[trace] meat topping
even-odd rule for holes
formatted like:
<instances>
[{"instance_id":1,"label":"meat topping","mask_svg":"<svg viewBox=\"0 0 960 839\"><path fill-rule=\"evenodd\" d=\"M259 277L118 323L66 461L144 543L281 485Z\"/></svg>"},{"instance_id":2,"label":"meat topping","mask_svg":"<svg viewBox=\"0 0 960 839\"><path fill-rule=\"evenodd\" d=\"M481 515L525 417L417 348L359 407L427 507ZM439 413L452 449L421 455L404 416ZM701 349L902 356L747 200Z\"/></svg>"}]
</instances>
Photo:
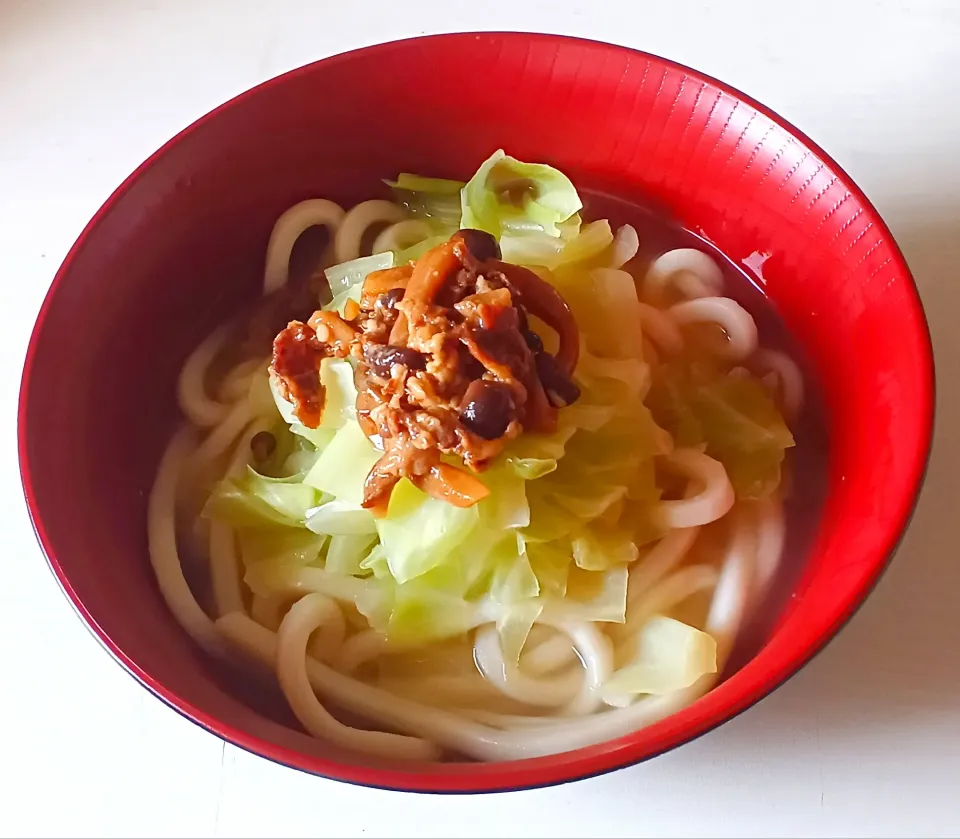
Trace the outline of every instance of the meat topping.
<instances>
[{"instance_id":1,"label":"meat topping","mask_svg":"<svg viewBox=\"0 0 960 839\"><path fill-rule=\"evenodd\" d=\"M571 379L580 341L569 308L553 287L528 270L501 262L497 240L481 230L461 230L447 241L427 252L415 263L370 274L364 282L359 304L346 321L333 312L315 311L306 324L294 320L276 336L271 373L279 383L281 393L293 403L298 420L308 427L318 427L323 415L323 391L317 372L323 357L354 359L358 420L366 435L378 438L384 452L366 479L363 504L377 513L384 511L392 488L404 477L426 492L458 506L470 506L488 493L482 481L442 459L454 454L472 471L481 471L523 430L549 431L554 427L557 409L577 400L579 391ZM539 337L529 327L527 313L541 317L561 338L557 357L547 354Z\"/></svg>"}]
</instances>

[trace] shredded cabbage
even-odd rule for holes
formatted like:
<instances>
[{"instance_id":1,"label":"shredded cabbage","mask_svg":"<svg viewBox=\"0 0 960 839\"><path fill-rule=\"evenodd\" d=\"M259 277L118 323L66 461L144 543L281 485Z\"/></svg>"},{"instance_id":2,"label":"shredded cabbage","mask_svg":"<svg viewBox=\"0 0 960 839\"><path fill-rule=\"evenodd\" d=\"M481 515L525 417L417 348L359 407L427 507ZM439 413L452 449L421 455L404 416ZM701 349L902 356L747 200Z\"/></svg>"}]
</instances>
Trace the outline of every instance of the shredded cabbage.
<instances>
[{"instance_id":1,"label":"shredded cabbage","mask_svg":"<svg viewBox=\"0 0 960 839\"><path fill-rule=\"evenodd\" d=\"M348 299L358 300L367 274L415 259L462 226L488 230L498 238L505 259L528 265L560 291L573 310L582 337L581 357L574 375L582 399L559 412L557 429L551 434L525 433L511 443L490 469L477 475L491 491L479 504L465 509L431 498L404 478L393 490L385 516L376 520L362 505L364 481L381 454L358 425L353 367L347 360L324 360L319 374L327 396L320 428L307 430L271 381L272 398L289 432L281 432L271 474L291 474L277 479L252 471L218 484L203 513L235 525L248 586L266 597L313 589L352 603L391 644L414 645L458 635L484 623L495 622L506 662L516 664L536 619L625 622L629 566L640 547L662 535L656 510L660 497L653 460L677 445L700 445L724 463L740 497L759 497L777 484L783 452L793 439L760 383L684 364L653 382L642 352L639 297L630 274L600 266L633 256L637 236L615 239L607 221L581 223L581 200L568 178L548 165L522 163L497 150L467 183L403 174L388 184L412 215L426 220L436 234L406 250L353 260L325 271L334 297L324 308L342 313ZM687 686L716 668L714 639L688 625L659 616L644 626L635 659L619 669L602 689L617 702Z\"/></svg>"},{"instance_id":2,"label":"shredded cabbage","mask_svg":"<svg viewBox=\"0 0 960 839\"><path fill-rule=\"evenodd\" d=\"M366 277L372 272L391 268L394 266L394 254L388 251L358 258L332 266L324 271L331 293L334 297L361 284Z\"/></svg>"},{"instance_id":3,"label":"shredded cabbage","mask_svg":"<svg viewBox=\"0 0 960 839\"><path fill-rule=\"evenodd\" d=\"M601 693L606 701L620 705L627 703L640 694L663 695L689 687L705 675L717 672L717 643L711 635L679 621L657 614L642 627L637 638L635 655L629 663L615 672L601 687Z\"/></svg>"},{"instance_id":4,"label":"shredded cabbage","mask_svg":"<svg viewBox=\"0 0 960 839\"><path fill-rule=\"evenodd\" d=\"M236 530L241 561L247 569L259 563L294 565L303 566L313 564L319 559L327 541L327 536L319 536L306 529L274 526L263 526L241 527Z\"/></svg>"},{"instance_id":5,"label":"shredded cabbage","mask_svg":"<svg viewBox=\"0 0 960 839\"><path fill-rule=\"evenodd\" d=\"M263 475L248 467L241 477L224 479L219 482L209 497L202 512L204 517L218 520L237 528L275 524L293 527L302 527L307 517L307 511L317 505L318 495L314 488L303 483L301 475L290 478L274 478Z\"/></svg>"},{"instance_id":6,"label":"shredded cabbage","mask_svg":"<svg viewBox=\"0 0 960 839\"><path fill-rule=\"evenodd\" d=\"M325 399L322 419L318 428L314 429L308 428L299 422L294 414L294 406L282 396L274 379L269 380L271 391L277 408L284 421L289 424L290 430L310 442L318 451L322 451L333 438L337 430L349 421L355 422L357 392L353 379L353 369L347 361L336 359L325 359L321 362L320 380L325 389Z\"/></svg>"},{"instance_id":7,"label":"shredded cabbage","mask_svg":"<svg viewBox=\"0 0 960 839\"><path fill-rule=\"evenodd\" d=\"M453 231L427 238L397 253L396 258L397 265L401 265L417 259L429 250L448 240Z\"/></svg>"},{"instance_id":8,"label":"shredded cabbage","mask_svg":"<svg viewBox=\"0 0 960 839\"><path fill-rule=\"evenodd\" d=\"M381 454L366 436L354 418L339 429L324 449L314 465L304 478L304 483L339 501L360 509L363 498L363 487L367 476Z\"/></svg>"},{"instance_id":9,"label":"shredded cabbage","mask_svg":"<svg viewBox=\"0 0 960 839\"><path fill-rule=\"evenodd\" d=\"M557 225L570 219L582 209L582 203L571 181L558 170L547 165L523 163L498 150L482 165L461 192L462 226L484 230L500 238L504 233L516 234L524 232L544 233L557 238L562 234Z\"/></svg>"},{"instance_id":10,"label":"shredded cabbage","mask_svg":"<svg viewBox=\"0 0 960 839\"><path fill-rule=\"evenodd\" d=\"M737 496L742 499L766 498L779 485L785 449L794 446L794 439L776 405L759 380L752 376L732 377L706 364L673 362L661 374L652 387L647 400L658 423L671 432L679 446L705 445L707 454L723 463Z\"/></svg>"},{"instance_id":11,"label":"shredded cabbage","mask_svg":"<svg viewBox=\"0 0 960 839\"><path fill-rule=\"evenodd\" d=\"M417 193L459 196L461 190L465 185L463 181L426 177L402 172L394 182L386 181L387 185L393 188Z\"/></svg>"},{"instance_id":12,"label":"shredded cabbage","mask_svg":"<svg viewBox=\"0 0 960 839\"><path fill-rule=\"evenodd\" d=\"M352 536L371 535L376 533L375 521L371 512L357 507L348 501L332 500L307 511L305 525L310 530L316 533L334 536Z\"/></svg>"},{"instance_id":13,"label":"shredded cabbage","mask_svg":"<svg viewBox=\"0 0 960 839\"><path fill-rule=\"evenodd\" d=\"M325 568L332 573L353 576L362 576L364 569L362 563L367 559L376 540L376 534L375 530L369 533L333 535L330 539L325 560Z\"/></svg>"},{"instance_id":14,"label":"shredded cabbage","mask_svg":"<svg viewBox=\"0 0 960 839\"><path fill-rule=\"evenodd\" d=\"M556 620L572 621L624 623L625 619L628 587L628 568L624 565L617 565L605 571L587 571L574 566L568 569L566 592L563 600L544 599L544 615Z\"/></svg>"},{"instance_id":15,"label":"shredded cabbage","mask_svg":"<svg viewBox=\"0 0 960 839\"><path fill-rule=\"evenodd\" d=\"M479 522L479 507L460 508L434 498L421 491L406 479L402 479L392 491L386 516L377 521L377 529L391 573L398 583L404 583L442 564L456 561L456 551Z\"/></svg>"},{"instance_id":16,"label":"shredded cabbage","mask_svg":"<svg viewBox=\"0 0 960 839\"><path fill-rule=\"evenodd\" d=\"M414 217L425 219L438 228L438 233L448 231L446 238L460 226L461 209L460 194L465 184L459 181L423 177L402 172L395 182L384 181L391 188L397 198ZM398 260L399 265L404 260Z\"/></svg>"}]
</instances>

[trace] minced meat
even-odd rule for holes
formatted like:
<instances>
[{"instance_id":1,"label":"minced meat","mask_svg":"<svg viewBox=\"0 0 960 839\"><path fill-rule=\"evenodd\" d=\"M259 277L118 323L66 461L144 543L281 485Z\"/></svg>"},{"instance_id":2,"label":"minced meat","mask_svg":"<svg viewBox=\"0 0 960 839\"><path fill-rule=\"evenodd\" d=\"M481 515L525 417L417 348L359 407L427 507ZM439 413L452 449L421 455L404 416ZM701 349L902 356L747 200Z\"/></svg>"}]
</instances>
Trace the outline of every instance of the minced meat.
<instances>
[{"instance_id":1,"label":"minced meat","mask_svg":"<svg viewBox=\"0 0 960 839\"><path fill-rule=\"evenodd\" d=\"M441 455L457 455L472 472L482 471L523 430L550 431L555 425L557 408L573 402L580 394L571 379L579 346L573 315L555 289L528 270L502 262L495 238L481 231L464 229L411 264L372 273L365 280L360 302L349 319L318 310L307 322L293 321L275 337L271 371L304 426L316 427L322 418L323 394L318 372L323 357L353 357L358 391L358 420L365 433L381 443L384 453L365 481L364 506L382 512L393 486L404 476L426 491L459 506L469 506L487 493L484 485L468 473L441 460ZM546 353L539 337L528 328L528 312L542 318L560 334L561 346L556 358Z\"/></svg>"}]
</instances>

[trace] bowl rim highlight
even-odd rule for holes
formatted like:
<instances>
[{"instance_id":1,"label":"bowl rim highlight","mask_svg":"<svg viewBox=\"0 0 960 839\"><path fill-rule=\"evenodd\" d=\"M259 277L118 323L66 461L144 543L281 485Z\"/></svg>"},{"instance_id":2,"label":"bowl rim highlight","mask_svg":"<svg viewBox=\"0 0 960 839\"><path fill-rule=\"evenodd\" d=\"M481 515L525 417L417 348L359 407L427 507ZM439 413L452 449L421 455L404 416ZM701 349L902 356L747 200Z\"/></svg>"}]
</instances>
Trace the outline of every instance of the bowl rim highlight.
<instances>
[{"instance_id":1,"label":"bowl rim highlight","mask_svg":"<svg viewBox=\"0 0 960 839\"><path fill-rule=\"evenodd\" d=\"M285 766L328 778L371 787L409 792L458 793L500 792L543 787L588 778L648 760L693 740L742 713L781 686L806 665L832 640L858 611L888 567L916 511L930 458L934 421L936 384L931 336L916 283L899 248L876 208L836 161L788 120L734 87L694 69L652 53L594 40L560 35L502 31L440 34L393 40L333 55L294 69L256 85L211 110L172 137L124 179L85 226L56 273L37 316L26 353L19 395L17 436L20 475L28 514L39 544L53 576L89 631L119 664L157 698L188 719L235 746ZM523 42L562 42L626 52L686 73L741 101L788 132L844 179L852 195L871 213L891 244L897 271L909 280L908 301L926 335L920 364L928 371L928 381L922 385L924 400L917 408L922 429L909 486L905 489L895 525L889 529L883 549L870 558L871 575L863 587L844 602L827 629L811 640L802 658L778 660L759 682L729 701L710 702L710 693L690 707L701 707L697 719L666 727L654 748L635 742L637 734L567 753L505 763L416 765L407 770L366 767L306 755L271 743L233 727L185 701L145 672L114 643L83 605L63 569L44 526L33 484L28 446L27 400L42 328L53 300L78 254L122 196L171 149L206 122L217 118L222 112L293 77L313 73L319 65L331 66L397 48L482 37Z\"/></svg>"}]
</instances>

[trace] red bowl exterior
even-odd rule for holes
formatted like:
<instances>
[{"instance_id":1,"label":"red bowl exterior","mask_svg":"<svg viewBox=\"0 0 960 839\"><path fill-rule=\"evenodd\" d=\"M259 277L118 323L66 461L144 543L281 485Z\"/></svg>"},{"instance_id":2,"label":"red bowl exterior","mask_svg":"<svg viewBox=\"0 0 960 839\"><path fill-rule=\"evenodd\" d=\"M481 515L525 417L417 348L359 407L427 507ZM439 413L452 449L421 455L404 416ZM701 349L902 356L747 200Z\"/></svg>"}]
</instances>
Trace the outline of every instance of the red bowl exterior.
<instances>
[{"instance_id":1,"label":"red bowl exterior","mask_svg":"<svg viewBox=\"0 0 960 839\"><path fill-rule=\"evenodd\" d=\"M922 481L932 433L934 382L931 345L918 294L901 253L874 207L833 160L775 113L715 80L662 58L606 44L546 35L484 33L435 36L391 43L328 58L265 83L203 117L160 149L117 189L82 233L55 278L35 327L26 359L19 405L19 454L26 500L41 546L58 581L88 626L120 663L164 702L231 743L292 767L343 781L411 791L476 792L543 786L604 772L649 758L690 740L747 708L792 675L829 640L862 602L885 567L908 521ZM381 179L403 170L464 178L498 146L519 158L552 162L578 182L651 197L738 262L755 250L772 254L763 266L765 290L807 353L822 390L831 445L828 501L799 581L764 647L745 666L693 706L635 734L575 752L509 763L389 767L340 754L255 711L259 697L238 701L177 626L161 601L146 557L145 500L163 444L175 421L174 376L190 348L242 301L255 296L271 223L284 208L303 197L325 196L346 204L377 194Z\"/></svg>"}]
</instances>

